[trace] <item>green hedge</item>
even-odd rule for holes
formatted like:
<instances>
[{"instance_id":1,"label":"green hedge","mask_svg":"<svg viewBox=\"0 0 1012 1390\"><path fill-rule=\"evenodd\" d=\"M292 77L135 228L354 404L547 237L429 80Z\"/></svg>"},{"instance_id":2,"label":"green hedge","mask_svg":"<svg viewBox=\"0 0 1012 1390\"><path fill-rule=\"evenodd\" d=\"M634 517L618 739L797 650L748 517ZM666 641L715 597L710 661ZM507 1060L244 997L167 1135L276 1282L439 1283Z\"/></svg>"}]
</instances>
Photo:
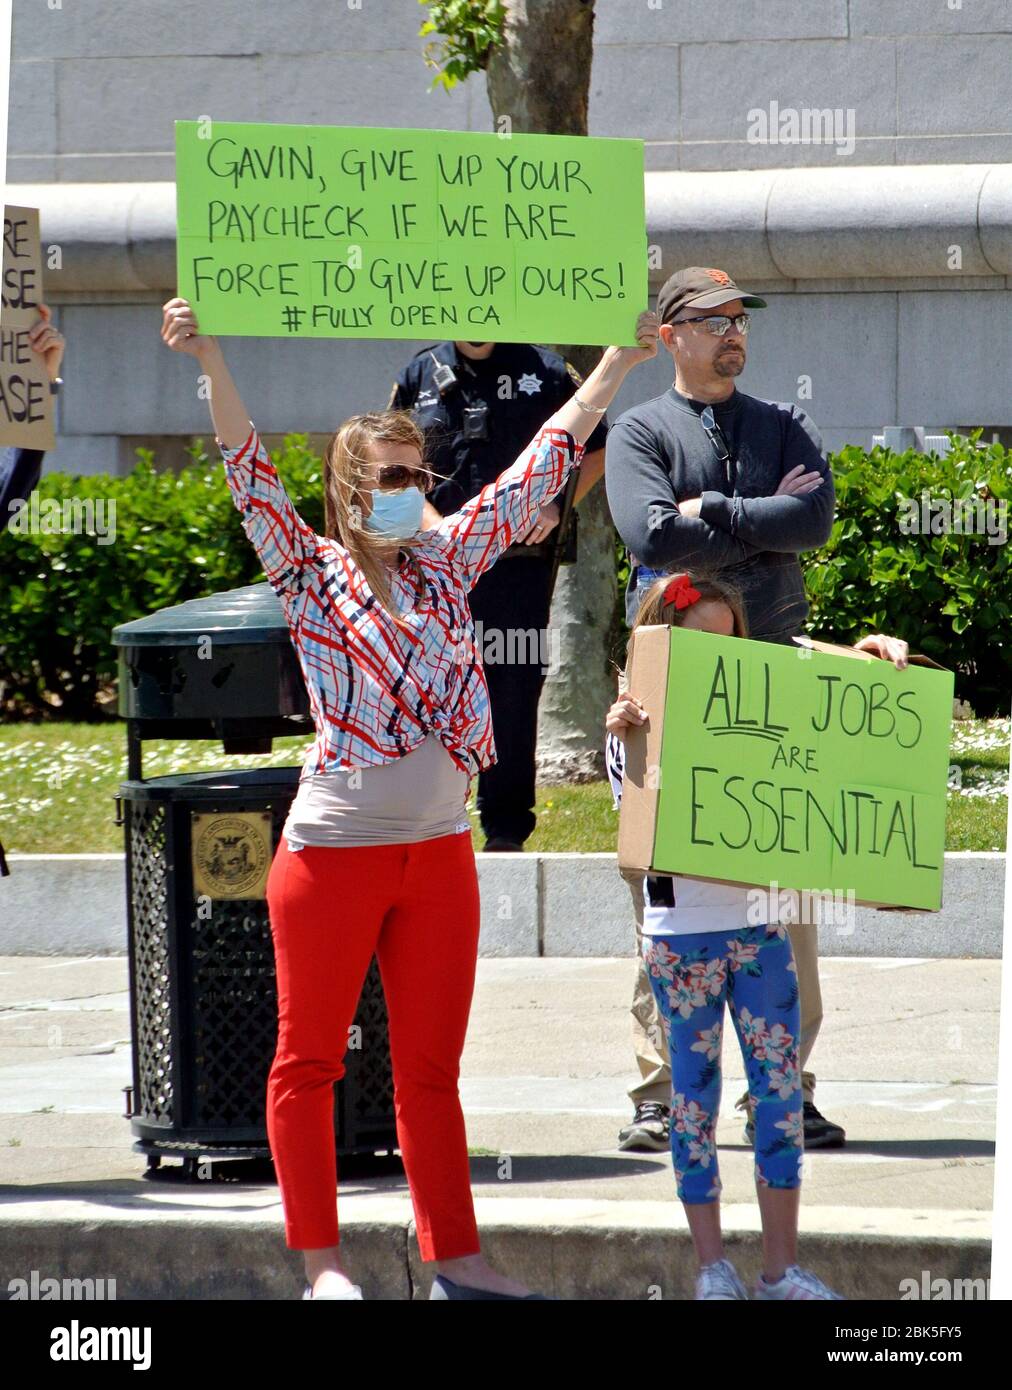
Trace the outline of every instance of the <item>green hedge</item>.
<instances>
[{"instance_id":1,"label":"green hedge","mask_svg":"<svg viewBox=\"0 0 1012 1390\"><path fill-rule=\"evenodd\" d=\"M871 631L888 632L906 639L912 648L955 670L957 697L969 700L978 716L1008 715L1011 688L1009 627L1012 619L1012 540L991 544L986 534L905 534L900 524L903 498L919 504L925 492L931 499L972 500L1004 508L1006 525L1012 528L1012 453L999 443L978 448L979 430L970 437L951 435L952 451L944 458L910 452L897 455L878 447L868 453L850 446L831 458L837 495L836 519L829 544L805 558L806 585L812 606L809 628L849 644Z\"/></svg>"},{"instance_id":2,"label":"green hedge","mask_svg":"<svg viewBox=\"0 0 1012 1390\"><path fill-rule=\"evenodd\" d=\"M192 463L178 473L155 470L150 451L139 450L139 463L128 477L47 475L38 490L42 507L48 499L116 499L116 540L105 546L88 534L0 533L0 684L6 717L54 716L85 720L112 711L97 698L115 676L116 660L109 633L115 625L186 599L256 581L259 567L230 500L219 458L198 444L190 450ZM894 633L957 672L957 691L982 716L1009 712L1009 627L1012 616L1012 567L1009 544L989 544L986 535L903 534L899 525L901 499L922 496L1009 500L1012 489L1012 457L1000 444L978 449L974 438L957 437L947 458L847 448L832 458L838 501L837 519L828 545L805 557L806 580L813 607L811 629L849 642L874 629ZM300 509L310 524L322 529L321 463L303 436L290 435L274 458ZM623 583L625 558L619 546L616 561Z\"/></svg>"},{"instance_id":3,"label":"green hedge","mask_svg":"<svg viewBox=\"0 0 1012 1390\"><path fill-rule=\"evenodd\" d=\"M218 450L209 455L199 442L189 450L192 463L178 472L155 470L151 451L138 449L139 463L127 477L46 475L39 486L41 517L47 498L103 499L116 501L115 542L103 545L87 534L0 533L0 683L4 690L3 706L6 717L52 715L74 719L92 719L102 711L97 696L116 675L116 653L109 636L114 626L184 600L258 581L261 571L230 496ZM305 436L288 436L275 458L288 487L310 526L323 529L321 459L308 448Z\"/></svg>"}]
</instances>

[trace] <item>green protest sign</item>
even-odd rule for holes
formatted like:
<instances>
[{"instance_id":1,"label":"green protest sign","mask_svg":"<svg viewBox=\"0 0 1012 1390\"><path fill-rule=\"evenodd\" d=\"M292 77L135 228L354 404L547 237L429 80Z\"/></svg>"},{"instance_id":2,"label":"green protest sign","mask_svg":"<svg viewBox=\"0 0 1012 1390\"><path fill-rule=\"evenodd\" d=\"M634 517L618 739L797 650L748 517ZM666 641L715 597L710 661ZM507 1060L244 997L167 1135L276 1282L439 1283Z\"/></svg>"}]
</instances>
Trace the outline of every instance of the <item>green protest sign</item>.
<instances>
[{"instance_id":1,"label":"green protest sign","mask_svg":"<svg viewBox=\"0 0 1012 1390\"><path fill-rule=\"evenodd\" d=\"M190 301L205 332L238 335L381 338L431 338L632 345L637 315L648 303L642 140L496 134L420 130L226 123L206 120L176 122L177 262L179 294Z\"/></svg>"},{"instance_id":2,"label":"green protest sign","mask_svg":"<svg viewBox=\"0 0 1012 1390\"><path fill-rule=\"evenodd\" d=\"M777 884L801 891L853 894L855 901L927 909L940 908L953 684L952 672L912 665L901 671L889 662L719 636L694 630L650 628L648 634L669 634L653 640L656 696L649 717L662 705L658 774L652 804L652 868L750 884Z\"/></svg>"}]
</instances>

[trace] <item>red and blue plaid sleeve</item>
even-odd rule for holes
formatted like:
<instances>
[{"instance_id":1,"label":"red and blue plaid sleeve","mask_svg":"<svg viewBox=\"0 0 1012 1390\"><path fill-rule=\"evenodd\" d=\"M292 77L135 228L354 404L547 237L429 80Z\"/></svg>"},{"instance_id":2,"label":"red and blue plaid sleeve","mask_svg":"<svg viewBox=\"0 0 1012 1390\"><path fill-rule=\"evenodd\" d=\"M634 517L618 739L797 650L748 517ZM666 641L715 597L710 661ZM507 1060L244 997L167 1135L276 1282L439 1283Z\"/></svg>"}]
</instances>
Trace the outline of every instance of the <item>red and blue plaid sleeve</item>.
<instances>
[{"instance_id":1,"label":"red and blue plaid sleeve","mask_svg":"<svg viewBox=\"0 0 1012 1390\"><path fill-rule=\"evenodd\" d=\"M443 518L436 530L448 539L465 574L468 588L472 587L480 576L518 536L523 536L530 528L540 508L559 492L571 469L583 457L584 449L566 430L545 426L514 463L457 511Z\"/></svg>"},{"instance_id":2,"label":"red and blue plaid sleeve","mask_svg":"<svg viewBox=\"0 0 1012 1390\"><path fill-rule=\"evenodd\" d=\"M296 511L253 424L250 433L242 447L229 450L218 442L224 461L227 481L236 507L242 514L242 526L258 554L267 580L279 594L299 592L303 586L301 576L303 569L316 557L318 538Z\"/></svg>"}]
</instances>

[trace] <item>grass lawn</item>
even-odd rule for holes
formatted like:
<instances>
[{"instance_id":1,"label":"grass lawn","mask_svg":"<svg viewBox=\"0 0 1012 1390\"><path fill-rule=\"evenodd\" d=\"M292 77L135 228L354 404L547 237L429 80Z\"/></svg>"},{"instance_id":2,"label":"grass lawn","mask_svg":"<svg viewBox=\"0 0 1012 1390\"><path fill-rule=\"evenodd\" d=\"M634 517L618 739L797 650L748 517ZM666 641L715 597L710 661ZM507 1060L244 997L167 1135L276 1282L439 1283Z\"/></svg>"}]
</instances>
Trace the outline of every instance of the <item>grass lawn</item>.
<instances>
[{"instance_id":1,"label":"grass lawn","mask_svg":"<svg viewBox=\"0 0 1012 1390\"><path fill-rule=\"evenodd\" d=\"M106 852L123 850L123 831L114 824L113 795L126 775L125 726L119 723L89 725L49 723L7 725L0 729L0 838L7 850L34 853ZM953 785L948 801L946 848L950 850L1005 850L1010 720L954 722L951 760ZM526 847L535 852L615 852L617 817L606 781L580 785L539 787L537 802L538 827ZM302 737L278 740L270 757L227 757L213 742L153 742L144 745L144 772L148 777L182 772L301 763L306 741ZM483 843L472 809L475 849Z\"/></svg>"}]
</instances>

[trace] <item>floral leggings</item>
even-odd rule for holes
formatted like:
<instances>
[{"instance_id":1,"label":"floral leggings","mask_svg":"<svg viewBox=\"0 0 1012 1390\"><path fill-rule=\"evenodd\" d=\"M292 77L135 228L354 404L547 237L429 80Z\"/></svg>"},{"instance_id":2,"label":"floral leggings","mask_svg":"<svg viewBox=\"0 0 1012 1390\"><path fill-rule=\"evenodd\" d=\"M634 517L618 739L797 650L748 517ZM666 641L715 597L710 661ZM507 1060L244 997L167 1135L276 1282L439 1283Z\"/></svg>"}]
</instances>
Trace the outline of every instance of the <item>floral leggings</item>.
<instances>
[{"instance_id":1,"label":"floral leggings","mask_svg":"<svg viewBox=\"0 0 1012 1390\"><path fill-rule=\"evenodd\" d=\"M803 1138L801 1085L797 1045L800 1023L796 972L790 941L782 927L759 926L747 926L737 931L644 937L643 953L669 1045L672 1076L671 1147L679 1198L688 1205L715 1202L720 1192L715 1135L721 1088L721 1043L726 998L744 1058L755 1123L756 1185L787 1190L800 1186Z\"/></svg>"}]
</instances>

